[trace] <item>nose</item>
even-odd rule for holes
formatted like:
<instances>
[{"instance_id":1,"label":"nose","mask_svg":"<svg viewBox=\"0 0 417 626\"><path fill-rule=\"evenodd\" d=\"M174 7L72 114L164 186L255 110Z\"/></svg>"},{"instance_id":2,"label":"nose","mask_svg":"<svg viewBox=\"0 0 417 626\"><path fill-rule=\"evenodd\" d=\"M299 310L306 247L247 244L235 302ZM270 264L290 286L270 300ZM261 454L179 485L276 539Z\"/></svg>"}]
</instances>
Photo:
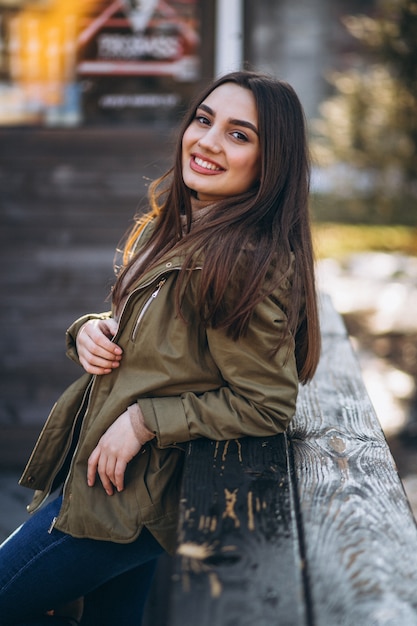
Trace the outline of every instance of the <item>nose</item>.
<instances>
[{"instance_id":1,"label":"nose","mask_svg":"<svg viewBox=\"0 0 417 626\"><path fill-rule=\"evenodd\" d=\"M215 126L210 127L200 138L197 144L202 148L208 151L215 153L219 153L221 150L221 142L218 131Z\"/></svg>"}]
</instances>

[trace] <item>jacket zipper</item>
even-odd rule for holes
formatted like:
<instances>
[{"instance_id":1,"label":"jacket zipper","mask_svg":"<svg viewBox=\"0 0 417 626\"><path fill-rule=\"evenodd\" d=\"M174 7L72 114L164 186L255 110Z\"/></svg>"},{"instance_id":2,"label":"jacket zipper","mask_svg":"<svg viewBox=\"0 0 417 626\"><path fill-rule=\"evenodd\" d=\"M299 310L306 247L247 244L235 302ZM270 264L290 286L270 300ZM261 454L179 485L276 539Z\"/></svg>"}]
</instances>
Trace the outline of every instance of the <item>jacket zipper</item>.
<instances>
[{"instance_id":1,"label":"jacket zipper","mask_svg":"<svg viewBox=\"0 0 417 626\"><path fill-rule=\"evenodd\" d=\"M119 326L120 328L121 321L127 306L131 300L134 295L140 291L146 288L169 272L177 271L181 270L181 265L176 264L175 266L174 264L168 268L168 271L166 267L159 273L146 282L142 284L137 287L131 292L126 300L123 305L119 315L118 316ZM112 339L113 342L116 342L119 334L119 330ZM194 266L193 270L201 270L203 266L199 265L195 267ZM163 282L166 282L166 278L162 278Z\"/></svg>"},{"instance_id":2,"label":"jacket zipper","mask_svg":"<svg viewBox=\"0 0 417 626\"><path fill-rule=\"evenodd\" d=\"M123 305L119 315L118 316L118 322L120 328L122 318L127 306L135 294L148 287L157 280L167 273L165 267L164 270L151 279L137 287L131 292L126 300ZM119 330L116 334L112 339L113 342L116 342L119 335ZM181 268L178 266L174 266L169 269L177 271Z\"/></svg>"},{"instance_id":3,"label":"jacket zipper","mask_svg":"<svg viewBox=\"0 0 417 626\"><path fill-rule=\"evenodd\" d=\"M91 402L94 387L97 377L95 375L86 392L89 391L87 406L84 413L83 422L79 435L77 444L73 453L69 469L68 470L67 476L63 486L63 501L64 501L67 484L71 474L75 458L78 450L87 416ZM156 289L147 301L144 306L139 317L141 319L149 306L153 299L155 299L166 280L166 278L162 278L159 282ZM54 517L48 530L49 533L51 533L56 523L59 516L58 517ZM146 287L154 282L155 279L142 286L131 293L128 299L137 291ZM122 315L125 309L127 303L126 301L121 314ZM140 320L137 320L135 328L136 328ZM49 495L49 493L42 502L42 504ZM113 339L114 342L116 336Z\"/></svg>"},{"instance_id":4,"label":"jacket zipper","mask_svg":"<svg viewBox=\"0 0 417 626\"><path fill-rule=\"evenodd\" d=\"M61 469L71 446L72 437L68 437L68 442L65 449L60 461L57 466L56 470L51 478L48 486L44 496L41 501L32 512L33 513L39 510L43 505L50 495L52 486L56 477ZM84 393L82 401L80 407L75 416L71 432L73 437L79 415L84 405L87 395L92 387L94 380L93 378L89 383ZM56 402L48 418L51 417L52 413L56 406ZM36 447L31 455L33 456L36 450ZM31 459L27 462L30 463ZM54 522L56 518L52 521Z\"/></svg>"},{"instance_id":5,"label":"jacket zipper","mask_svg":"<svg viewBox=\"0 0 417 626\"><path fill-rule=\"evenodd\" d=\"M94 375L91 385L86 407L85 410L81 427L78 438L77 444L72 455L71 461L68 470L66 478L63 485L62 494L62 502L64 502L65 494L68 481L71 475L76 455L79 448L80 442L82 439L83 432L85 428L87 415L88 415L89 407L91 404L91 398L93 394L94 387L97 379L97 375ZM52 530L58 518L54 518L52 522L50 530ZM58 517L59 517L60 513L59 512Z\"/></svg>"},{"instance_id":6,"label":"jacket zipper","mask_svg":"<svg viewBox=\"0 0 417 626\"><path fill-rule=\"evenodd\" d=\"M165 277L161 278L166 271L164 268L164 271L146 283L141 285L131 292L125 303L119 316L119 325L127 305L133 296L138 292L147 287L160 278L157 287L146 302L136 322L133 332L132 338L136 336L138 327L152 301L156 298L166 281ZM67 477L63 486L63 501L64 501L67 484L71 474L75 457L79 447L90 404L94 386L97 376L95 375L86 390L81 407L83 406L86 395L89 391L87 406L83 418L83 422L76 447L73 453L70 466L68 470ZM54 517L48 530L48 534L52 533L59 516ZM40 504L34 510L38 510L50 495L50 488L47 494ZM180 267L175 266L170 268L173 271L178 271ZM62 461L60 466L52 479L51 486L57 473L62 465ZM118 334L117 332L111 341L116 341ZM200 266L193 268L201 270Z\"/></svg>"},{"instance_id":7,"label":"jacket zipper","mask_svg":"<svg viewBox=\"0 0 417 626\"><path fill-rule=\"evenodd\" d=\"M131 336L132 340L135 340L141 322L145 314L153 300L155 300L166 281L166 278L162 278L157 285L155 290L148 299L145 303L137 319Z\"/></svg>"}]
</instances>

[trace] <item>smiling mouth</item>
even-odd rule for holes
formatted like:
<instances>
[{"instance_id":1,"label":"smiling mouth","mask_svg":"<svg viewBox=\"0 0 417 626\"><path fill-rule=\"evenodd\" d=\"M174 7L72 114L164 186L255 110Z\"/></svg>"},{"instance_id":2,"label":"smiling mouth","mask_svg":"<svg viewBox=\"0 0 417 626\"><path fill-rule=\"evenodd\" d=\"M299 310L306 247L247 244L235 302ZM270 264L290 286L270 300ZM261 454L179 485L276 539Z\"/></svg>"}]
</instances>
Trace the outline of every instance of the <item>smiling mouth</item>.
<instances>
[{"instance_id":1,"label":"smiling mouth","mask_svg":"<svg viewBox=\"0 0 417 626\"><path fill-rule=\"evenodd\" d=\"M205 169L206 170L217 172L224 171L224 168L221 167L203 159L197 156L193 156L194 163L201 168Z\"/></svg>"}]
</instances>

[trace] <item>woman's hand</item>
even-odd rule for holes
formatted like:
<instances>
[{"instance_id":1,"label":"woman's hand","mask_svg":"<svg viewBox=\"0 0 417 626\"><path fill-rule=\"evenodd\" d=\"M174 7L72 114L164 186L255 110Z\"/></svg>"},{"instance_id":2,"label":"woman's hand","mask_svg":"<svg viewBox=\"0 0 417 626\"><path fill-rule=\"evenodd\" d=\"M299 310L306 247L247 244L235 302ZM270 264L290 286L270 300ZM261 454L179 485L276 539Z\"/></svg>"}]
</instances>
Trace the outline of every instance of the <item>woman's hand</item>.
<instances>
[{"instance_id":1,"label":"woman's hand","mask_svg":"<svg viewBox=\"0 0 417 626\"><path fill-rule=\"evenodd\" d=\"M110 373L114 369L119 367L122 356L122 349L110 340L116 334L118 327L117 322L113 319L107 319L105 320L90 320L83 325L77 335L76 342L77 350L80 362L87 373L101 375Z\"/></svg>"},{"instance_id":2,"label":"woman's hand","mask_svg":"<svg viewBox=\"0 0 417 626\"><path fill-rule=\"evenodd\" d=\"M129 414L129 410L125 411L108 429L101 438L89 458L88 462L87 483L91 488L95 483L97 472L107 495L112 495L115 487L119 493L124 489L124 475L128 463L140 450L145 443L154 438L155 434L148 430L144 422L139 406L137 404L129 408L134 408L134 418Z\"/></svg>"}]
</instances>

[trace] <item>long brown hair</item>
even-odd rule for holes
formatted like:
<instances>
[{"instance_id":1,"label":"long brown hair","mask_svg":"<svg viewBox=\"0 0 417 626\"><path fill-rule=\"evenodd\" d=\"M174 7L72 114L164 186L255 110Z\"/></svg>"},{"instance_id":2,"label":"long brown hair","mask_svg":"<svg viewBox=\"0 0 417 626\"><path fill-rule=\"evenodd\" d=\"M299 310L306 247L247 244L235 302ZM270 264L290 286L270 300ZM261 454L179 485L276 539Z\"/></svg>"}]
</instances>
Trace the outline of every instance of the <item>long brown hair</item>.
<instances>
[{"instance_id":1,"label":"long brown hair","mask_svg":"<svg viewBox=\"0 0 417 626\"><path fill-rule=\"evenodd\" d=\"M149 267L149 260L142 263L128 285L121 286L121 276L134 260L135 244L148 219L155 218L155 229L143 252L152 247L152 266L169 252L185 252L186 258L177 283L177 300L180 308L180 295L190 276L189 270L198 252L203 250L204 256L197 307L203 322L215 328L224 328L236 340L245 333L255 306L289 276L292 284L290 297L285 307L288 320L288 329L295 336L297 365L300 381L304 383L311 379L317 366L320 350L320 338L314 272L314 263L308 203L310 170L304 114L298 98L291 86L286 83L255 72L239 71L222 76L203 91L193 102L180 127L173 167L149 188L150 212L136 223L127 240L124 251L124 270L118 278L113 291L113 301L117 307L124 293ZM199 105L217 87L229 81L253 92L257 108L261 156L261 175L256 187L238 196L218 201L191 230L192 209L190 189L186 187L182 177L182 136L192 121ZM240 281L234 297L225 307L225 293L233 280ZM187 225L185 233L181 216L185 216Z\"/></svg>"}]
</instances>

